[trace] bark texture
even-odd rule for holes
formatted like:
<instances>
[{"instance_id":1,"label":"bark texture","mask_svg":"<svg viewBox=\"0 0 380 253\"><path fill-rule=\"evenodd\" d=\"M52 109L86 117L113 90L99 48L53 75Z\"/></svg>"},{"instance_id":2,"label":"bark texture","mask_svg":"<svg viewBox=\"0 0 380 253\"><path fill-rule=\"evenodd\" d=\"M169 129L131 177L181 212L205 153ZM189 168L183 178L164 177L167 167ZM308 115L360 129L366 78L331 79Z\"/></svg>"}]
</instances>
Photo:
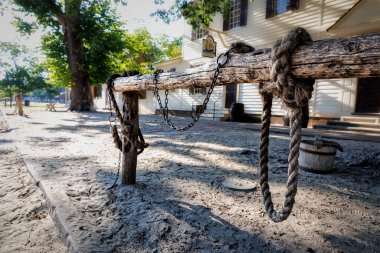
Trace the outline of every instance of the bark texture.
<instances>
[{"instance_id":1,"label":"bark texture","mask_svg":"<svg viewBox=\"0 0 380 253\"><path fill-rule=\"evenodd\" d=\"M124 102L123 107L123 114L124 124L127 129L124 129L126 135L123 136L122 155L122 167L120 177L120 183L121 185L125 184L130 185L136 183L137 154L137 148L136 144L138 139L139 127L138 102L138 92L125 92L123 95Z\"/></svg>"},{"instance_id":2,"label":"bark texture","mask_svg":"<svg viewBox=\"0 0 380 253\"><path fill-rule=\"evenodd\" d=\"M365 35L333 40L323 40L305 44L296 49L291 58L291 70L293 75L297 78L328 79L331 78L355 78L380 76L380 33L374 33ZM230 60L222 68L216 85L222 85L242 83L254 83L270 81L271 49L263 49L254 52L242 54L231 54ZM216 66L215 60L206 66L181 72L164 73L159 77L157 87L161 89L194 88L201 87L206 87L210 85ZM144 76L123 77L116 79L114 83L114 90L120 92L130 91L151 90L155 89L152 80L152 75L142 75ZM266 85L266 90L276 89L273 84L268 82Z\"/></svg>"},{"instance_id":3,"label":"bark texture","mask_svg":"<svg viewBox=\"0 0 380 253\"><path fill-rule=\"evenodd\" d=\"M20 94L19 92L17 95L16 93L15 100L16 104L15 113L16 111L19 115L20 116L24 115L23 114L22 96L21 92Z\"/></svg>"},{"instance_id":4,"label":"bark texture","mask_svg":"<svg viewBox=\"0 0 380 253\"><path fill-rule=\"evenodd\" d=\"M66 15L60 17L59 20L63 28L66 51L67 52L69 68L72 82L72 98L69 110L76 111L88 111L93 109L93 105L92 96L90 88L89 75L84 63L84 51L82 38L80 32L80 12L79 14L80 5L76 6L71 6L71 8L66 11Z\"/></svg>"}]
</instances>

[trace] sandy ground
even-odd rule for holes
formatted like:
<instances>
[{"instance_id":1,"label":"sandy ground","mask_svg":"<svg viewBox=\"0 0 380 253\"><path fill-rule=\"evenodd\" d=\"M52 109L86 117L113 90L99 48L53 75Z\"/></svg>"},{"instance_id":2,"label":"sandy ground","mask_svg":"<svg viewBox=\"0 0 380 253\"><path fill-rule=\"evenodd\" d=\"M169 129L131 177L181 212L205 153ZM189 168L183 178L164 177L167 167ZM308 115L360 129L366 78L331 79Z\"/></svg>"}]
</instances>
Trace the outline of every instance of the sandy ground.
<instances>
[{"instance_id":1,"label":"sandy ground","mask_svg":"<svg viewBox=\"0 0 380 253\"><path fill-rule=\"evenodd\" d=\"M35 184L28 171L18 151L14 146L11 140L3 137L7 132L7 126L0 114L0 252L8 253L13 252L66 252L66 247L64 246L48 213L46 204L41 192Z\"/></svg>"},{"instance_id":2,"label":"sandy ground","mask_svg":"<svg viewBox=\"0 0 380 253\"><path fill-rule=\"evenodd\" d=\"M62 188L86 225L82 230L98 233L101 244L109 246L113 252L379 252L380 235L380 142L337 140L346 151L337 155L333 173L324 175L300 171L298 192L293 212L287 220L281 223L273 223L265 214L259 189L245 192L232 190L222 186L225 179L247 179L255 182L258 177L259 132L249 124L226 123L202 120L191 130L185 133L174 132L164 125L159 116L144 116L140 118L142 132L150 146L138 159L137 186L118 187L108 190L117 176L118 152L114 147L109 130L108 113L77 113L32 111L25 117L7 116L9 131L2 134L22 147L22 153L40 164L39 177L56 182L56 187ZM287 148L289 140L286 135L272 134L270 148L270 184L276 209L283 202L287 172ZM19 246L27 243L27 236L33 227L31 239L35 228L23 218L29 211L20 211L16 221L22 223L26 234L19 241ZM6 232L0 231L1 241L12 241L16 228ZM0 200L11 202L15 197L7 198L10 191L6 190L7 195ZM28 201L27 210L32 210L32 201ZM43 243L34 247L45 247ZM3 215L0 222L7 220Z\"/></svg>"}]
</instances>

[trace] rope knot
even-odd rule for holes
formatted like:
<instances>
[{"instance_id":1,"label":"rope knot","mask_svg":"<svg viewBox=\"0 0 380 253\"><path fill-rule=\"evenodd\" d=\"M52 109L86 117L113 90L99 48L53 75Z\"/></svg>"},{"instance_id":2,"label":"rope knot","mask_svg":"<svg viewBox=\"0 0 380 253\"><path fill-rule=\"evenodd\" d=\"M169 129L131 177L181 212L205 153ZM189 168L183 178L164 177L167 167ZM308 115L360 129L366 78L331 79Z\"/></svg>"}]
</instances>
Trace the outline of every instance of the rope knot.
<instances>
[{"instance_id":1,"label":"rope knot","mask_svg":"<svg viewBox=\"0 0 380 253\"><path fill-rule=\"evenodd\" d=\"M270 77L276 84L277 90L274 95L279 98L286 107L292 109L299 108L308 104L308 102L312 95L314 80L312 79L299 79L294 77L291 73L291 56L294 50L302 43L311 41L311 37L304 28L299 27L292 30L284 37L276 42L272 50L272 64L270 72Z\"/></svg>"}]
</instances>

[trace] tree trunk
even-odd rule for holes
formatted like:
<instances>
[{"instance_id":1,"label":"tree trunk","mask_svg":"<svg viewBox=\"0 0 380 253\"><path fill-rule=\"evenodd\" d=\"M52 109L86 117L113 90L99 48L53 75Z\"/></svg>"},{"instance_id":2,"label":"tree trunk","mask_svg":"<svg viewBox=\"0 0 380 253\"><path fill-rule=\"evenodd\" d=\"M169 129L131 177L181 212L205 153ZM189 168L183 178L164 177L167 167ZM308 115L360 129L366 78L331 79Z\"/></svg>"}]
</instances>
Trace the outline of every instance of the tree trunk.
<instances>
[{"instance_id":1,"label":"tree trunk","mask_svg":"<svg viewBox=\"0 0 380 253\"><path fill-rule=\"evenodd\" d=\"M78 18L73 18L72 16L68 16L59 20L64 30L64 37L65 43L68 59L69 69L71 77L72 83L72 95L71 104L68 110L77 111L89 111L94 109L93 106L92 95L90 90L90 86L89 75L85 65L83 61L84 50L83 49L83 42L80 33L80 28Z\"/></svg>"},{"instance_id":2,"label":"tree trunk","mask_svg":"<svg viewBox=\"0 0 380 253\"><path fill-rule=\"evenodd\" d=\"M12 90L10 86L9 89L9 94L10 104L9 106L11 109L12 105L12 101L13 103L12 98Z\"/></svg>"},{"instance_id":3,"label":"tree trunk","mask_svg":"<svg viewBox=\"0 0 380 253\"><path fill-rule=\"evenodd\" d=\"M136 182L137 154L137 148L136 144L138 139L139 124L138 105L138 92L127 92L123 94L123 98L124 102L123 109L123 115L124 123L128 128L128 138L123 136L122 153L122 167L120 175L120 183L121 185L125 184L129 185L137 183Z\"/></svg>"},{"instance_id":4,"label":"tree trunk","mask_svg":"<svg viewBox=\"0 0 380 253\"><path fill-rule=\"evenodd\" d=\"M16 94L15 99L16 105L15 112L17 112L21 117L23 114L23 110L22 99L22 95L23 94L20 93Z\"/></svg>"}]
</instances>

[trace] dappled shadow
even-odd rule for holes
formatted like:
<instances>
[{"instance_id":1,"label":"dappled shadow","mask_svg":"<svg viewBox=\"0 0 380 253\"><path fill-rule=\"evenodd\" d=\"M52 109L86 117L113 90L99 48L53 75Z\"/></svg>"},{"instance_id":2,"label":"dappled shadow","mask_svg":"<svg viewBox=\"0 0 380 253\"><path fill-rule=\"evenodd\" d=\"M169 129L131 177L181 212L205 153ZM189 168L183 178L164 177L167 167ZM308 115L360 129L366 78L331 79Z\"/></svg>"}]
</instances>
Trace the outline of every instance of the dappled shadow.
<instances>
[{"instance_id":1,"label":"dappled shadow","mask_svg":"<svg viewBox=\"0 0 380 253\"><path fill-rule=\"evenodd\" d=\"M253 249L257 252L291 252L285 249L280 249L264 238L258 233L246 231L226 220L212 211L209 207L181 200L178 196L179 189L167 184L163 180L152 181L146 177L140 177L137 185L115 188L109 194L105 206L113 215L111 219L107 219L105 223L99 223L98 229L104 227L101 235L104 244L111 240L115 246L113 252L153 251L158 250L164 252L248 252Z\"/></svg>"},{"instance_id":2,"label":"dappled shadow","mask_svg":"<svg viewBox=\"0 0 380 253\"><path fill-rule=\"evenodd\" d=\"M46 123L38 122L28 122L29 124L38 125L42 125Z\"/></svg>"},{"instance_id":3,"label":"dappled shadow","mask_svg":"<svg viewBox=\"0 0 380 253\"><path fill-rule=\"evenodd\" d=\"M357 233L352 235L344 236L339 236L332 234L322 232L323 237L328 243L341 250L341 252L350 252L354 253L359 252L376 252L375 249L377 249L380 244L380 236L372 236L375 235L380 235L380 230L375 228L370 234L365 232ZM371 236L370 241L368 236Z\"/></svg>"},{"instance_id":4,"label":"dappled shadow","mask_svg":"<svg viewBox=\"0 0 380 253\"><path fill-rule=\"evenodd\" d=\"M0 133L6 133L19 129L17 128L9 128L5 129L0 129Z\"/></svg>"},{"instance_id":5,"label":"dappled shadow","mask_svg":"<svg viewBox=\"0 0 380 253\"><path fill-rule=\"evenodd\" d=\"M57 125L50 124L46 130L54 132L68 132L88 137L80 139L67 134L55 135L51 138L40 136L30 136L25 139L35 149L49 150L45 147L57 148L56 153L52 152L42 155L36 155L34 161L41 165L39 172L46 180L55 180L70 199L70 204L75 206L84 220L102 237L102 243L115 245L114 252L152 251L167 252L249 252L253 249L257 252L295 251L292 245L297 241L296 251L306 251L308 242L297 229L291 233L287 231L289 224L318 220L313 215L311 219L302 219L304 213L312 215L314 209L303 203L298 203L288 223L271 224L263 213L261 196L259 190L247 193L233 191L222 186L223 180L230 177L258 180L259 132L238 124L227 124L203 121L189 132L181 133L172 131L156 116L141 117L141 127L147 141L151 145L138 158L137 179L138 183L134 186L118 187L108 190L117 176L117 168L110 165L109 159L117 160L117 149L113 150L111 136L107 144L103 143L109 133L108 113L85 113L76 115L77 118L60 121ZM344 156L339 155L335 171L328 175L318 175L300 171L299 193L319 193L325 197L326 202L330 203L333 199L359 201L368 208L378 205L378 197L363 193L378 182L378 175L373 175L371 168L357 169L352 173L345 168L346 164ZM278 134L271 137L270 152L270 184L278 188L285 189L287 174L288 136ZM328 211L323 217L338 217L339 214L347 212L347 208L337 214L328 204L316 208ZM281 192L274 190L275 203L282 203L285 190ZM357 178L364 179L352 184L346 182ZM342 227L348 228L350 221L344 221ZM352 153L356 144L352 140L352 149L347 152ZM302 216L296 210L303 210ZM88 148L90 153L81 151ZM316 227L307 229L312 232ZM94 136L99 136L99 143ZM84 146L74 147L75 144Z\"/></svg>"},{"instance_id":6,"label":"dappled shadow","mask_svg":"<svg viewBox=\"0 0 380 253\"><path fill-rule=\"evenodd\" d=\"M0 145L11 143L15 142L12 140L8 140L0 139Z\"/></svg>"},{"instance_id":7,"label":"dappled shadow","mask_svg":"<svg viewBox=\"0 0 380 253\"><path fill-rule=\"evenodd\" d=\"M65 132L74 133L79 132L85 130L91 131L93 133L100 133L109 132L109 124L108 120L109 114L102 112L84 112L75 114L78 117L70 119L61 119L62 124L58 124L52 127L46 127L45 129L52 132Z\"/></svg>"}]
</instances>

